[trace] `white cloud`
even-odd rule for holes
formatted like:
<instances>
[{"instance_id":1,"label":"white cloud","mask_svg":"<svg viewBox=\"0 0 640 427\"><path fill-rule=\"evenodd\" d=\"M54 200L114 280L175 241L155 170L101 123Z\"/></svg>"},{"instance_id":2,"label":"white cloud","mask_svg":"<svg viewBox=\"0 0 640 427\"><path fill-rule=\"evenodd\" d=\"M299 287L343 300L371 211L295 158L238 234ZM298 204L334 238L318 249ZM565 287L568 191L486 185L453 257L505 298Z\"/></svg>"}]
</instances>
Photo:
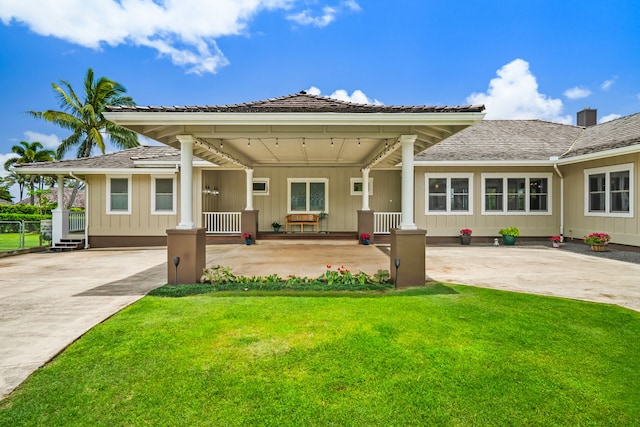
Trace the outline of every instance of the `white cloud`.
<instances>
[{"instance_id":1,"label":"white cloud","mask_svg":"<svg viewBox=\"0 0 640 427\"><path fill-rule=\"evenodd\" d=\"M338 6L323 6L320 13L316 13L311 9L306 9L298 13L288 15L287 19L301 25L309 25L321 28L325 27L335 20L336 16L346 10L356 12L361 11L361 8L355 0L346 0L341 2Z\"/></svg>"},{"instance_id":2,"label":"white cloud","mask_svg":"<svg viewBox=\"0 0 640 427\"><path fill-rule=\"evenodd\" d=\"M161 56L169 57L174 64L185 67L190 74L215 73L229 62L217 45L215 39L225 36L237 35L246 33L248 24L255 15L266 10L291 10L297 0L183 0L179 1L135 0L0 0L0 19L6 25L13 23L23 24L36 33L43 36L52 36L87 48L100 49L106 46L130 45L147 47L158 51ZM342 7L356 7L355 1L347 1Z\"/></svg>"},{"instance_id":3,"label":"white cloud","mask_svg":"<svg viewBox=\"0 0 640 427\"><path fill-rule=\"evenodd\" d=\"M9 172L4 169L4 165L6 161L10 158L15 157L15 153L9 153L5 154L0 154L0 177L5 177L8 173Z\"/></svg>"},{"instance_id":4,"label":"white cloud","mask_svg":"<svg viewBox=\"0 0 640 427\"><path fill-rule=\"evenodd\" d=\"M601 85L601 89L605 91L609 89L615 82L616 78L612 78L614 79L609 79L604 81Z\"/></svg>"},{"instance_id":5,"label":"white cloud","mask_svg":"<svg viewBox=\"0 0 640 427\"><path fill-rule=\"evenodd\" d=\"M343 89L338 89L327 97L335 99L342 101L360 104L385 105L382 102L376 99L370 99L365 93L358 89L353 91L350 96L347 91ZM310 88L306 90L307 93L318 96L323 96L320 89L312 85Z\"/></svg>"},{"instance_id":6,"label":"white cloud","mask_svg":"<svg viewBox=\"0 0 640 427\"><path fill-rule=\"evenodd\" d=\"M486 119L539 119L563 123L572 123L572 118L568 115L562 115L563 105L562 100L551 98L539 92L536 79L529 69L529 63L521 59L516 59L497 70L497 77L491 80L486 93L473 93L467 97L467 102L473 104L484 104L486 108Z\"/></svg>"},{"instance_id":7,"label":"white cloud","mask_svg":"<svg viewBox=\"0 0 640 427\"><path fill-rule=\"evenodd\" d=\"M603 123L618 119L618 118L623 117L619 114L617 114L613 113L602 117L599 122L599 123Z\"/></svg>"},{"instance_id":8,"label":"white cloud","mask_svg":"<svg viewBox=\"0 0 640 427\"><path fill-rule=\"evenodd\" d=\"M53 134L46 135L42 133L31 131L25 131L24 133L25 137L28 142L39 142L43 144L44 148L54 150L58 148L62 141L57 135Z\"/></svg>"},{"instance_id":9,"label":"white cloud","mask_svg":"<svg viewBox=\"0 0 640 427\"><path fill-rule=\"evenodd\" d=\"M581 87L575 87L568 89L564 92L564 96L572 100L584 98L588 97L592 92L588 89Z\"/></svg>"}]
</instances>

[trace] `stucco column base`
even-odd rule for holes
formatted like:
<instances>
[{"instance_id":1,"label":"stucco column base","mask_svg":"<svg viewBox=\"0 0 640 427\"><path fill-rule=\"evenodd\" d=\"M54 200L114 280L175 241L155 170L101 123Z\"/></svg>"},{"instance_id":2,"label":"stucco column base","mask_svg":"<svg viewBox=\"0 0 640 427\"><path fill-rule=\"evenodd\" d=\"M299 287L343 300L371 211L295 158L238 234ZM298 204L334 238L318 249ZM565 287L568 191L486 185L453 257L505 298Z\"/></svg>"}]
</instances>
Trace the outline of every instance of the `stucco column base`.
<instances>
[{"instance_id":1,"label":"stucco column base","mask_svg":"<svg viewBox=\"0 0 640 427\"><path fill-rule=\"evenodd\" d=\"M252 237L252 242L255 243L255 241L258 236L258 226L259 210L245 210L241 212L241 233L251 233ZM241 242L244 243L244 241Z\"/></svg>"},{"instance_id":2,"label":"stucco column base","mask_svg":"<svg viewBox=\"0 0 640 427\"><path fill-rule=\"evenodd\" d=\"M69 231L69 215L70 211L66 209L61 208L57 208L52 211L52 242L55 243L59 242L66 237Z\"/></svg>"},{"instance_id":3,"label":"stucco column base","mask_svg":"<svg viewBox=\"0 0 640 427\"><path fill-rule=\"evenodd\" d=\"M374 244L374 211L370 210L357 210L357 217L358 221L357 225L358 229L358 239L361 240L360 236L365 233L371 235L369 240L370 244Z\"/></svg>"},{"instance_id":4,"label":"stucco column base","mask_svg":"<svg viewBox=\"0 0 640 427\"><path fill-rule=\"evenodd\" d=\"M421 229L411 230L391 229L391 243L390 270L391 278L396 284L396 288L403 288L420 286L424 286L426 278L425 267L426 230ZM400 258L400 265L396 273L395 260Z\"/></svg>"},{"instance_id":5,"label":"stucco column base","mask_svg":"<svg viewBox=\"0 0 640 427\"><path fill-rule=\"evenodd\" d=\"M167 254L168 284L191 284L200 282L201 277L206 265L206 249L205 228L197 228L193 229L167 229ZM177 255L180 259L177 269L177 281L176 278L176 267L174 263L174 259Z\"/></svg>"}]
</instances>

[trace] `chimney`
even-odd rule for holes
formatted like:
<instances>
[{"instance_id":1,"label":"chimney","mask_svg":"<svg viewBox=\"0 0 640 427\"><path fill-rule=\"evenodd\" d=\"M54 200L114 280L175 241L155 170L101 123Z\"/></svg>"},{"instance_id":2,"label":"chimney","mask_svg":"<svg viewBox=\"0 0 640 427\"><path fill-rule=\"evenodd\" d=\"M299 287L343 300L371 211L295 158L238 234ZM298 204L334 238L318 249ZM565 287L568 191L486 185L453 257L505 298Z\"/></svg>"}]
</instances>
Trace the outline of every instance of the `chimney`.
<instances>
[{"instance_id":1,"label":"chimney","mask_svg":"<svg viewBox=\"0 0 640 427\"><path fill-rule=\"evenodd\" d=\"M577 125L584 127L589 127L597 124L597 109L592 109L587 107L577 113Z\"/></svg>"}]
</instances>

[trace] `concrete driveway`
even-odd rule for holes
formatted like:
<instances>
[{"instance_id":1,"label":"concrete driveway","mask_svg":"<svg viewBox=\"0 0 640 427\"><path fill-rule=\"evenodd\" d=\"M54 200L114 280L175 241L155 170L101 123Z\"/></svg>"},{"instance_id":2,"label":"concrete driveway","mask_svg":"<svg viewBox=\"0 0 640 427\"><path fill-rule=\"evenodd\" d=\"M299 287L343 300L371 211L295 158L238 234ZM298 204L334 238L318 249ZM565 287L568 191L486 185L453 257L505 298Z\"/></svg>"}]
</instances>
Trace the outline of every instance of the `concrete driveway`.
<instances>
[{"instance_id":1,"label":"concrete driveway","mask_svg":"<svg viewBox=\"0 0 640 427\"><path fill-rule=\"evenodd\" d=\"M166 283L166 247L105 250L96 249L63 253L40 253L0 258L0 396L4 397L33 372L94 326L140 298L152 289ZM640 265L582 255L546 247L431 246L426 249L426 275L435 280L499 289L617 304L640 312ZM389 258L380 248L341 241L285 242L263 241L256 245L213 245L207 247L207 266L221 264L230 267L239 275L265 275L277 273L281 276L292 275L315 277L324 272L327 264L373 273L380 269L389 269Z\"/></svg>"}]
</instances>

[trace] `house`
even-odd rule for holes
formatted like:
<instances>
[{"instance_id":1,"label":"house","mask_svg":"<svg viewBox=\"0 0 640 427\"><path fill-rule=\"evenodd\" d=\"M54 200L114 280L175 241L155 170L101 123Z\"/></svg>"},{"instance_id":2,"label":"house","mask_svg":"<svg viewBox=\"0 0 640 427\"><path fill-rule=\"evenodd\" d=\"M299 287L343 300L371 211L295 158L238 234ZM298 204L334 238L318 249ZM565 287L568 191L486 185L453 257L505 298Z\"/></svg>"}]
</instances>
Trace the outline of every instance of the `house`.
<instances>
[{"instance_id":1,"label":"house","mask_svg":"<svg viewBox=\"0 0 640 427\"><path fill-rule=\"evenodd\" d=\"M417 155L415 159L416 199L416 225L427 230L432 241L456 235L461 228L471 228L475 235L493 239L500 228L518 226L523 236L539 238L560 234L566 238L579 239L594 231L610 233L613 242L626 245L640 246L640 223L637 204L640 188L640 113L601 124L596 124L596 110L586 109L578 113L578 127L535 120L486 120L464 130Z\"/></svg>"},{"instance_id":2,"label":"house","mask_svg":"<svg viewBox=\"0 0 640 427\"><path fill-rule=\"evenodd\" d=\"M403 259L418 257L414 246L424 247L424 231L416 226L414 216L414 155L481 120L485 106L382 106L350 103L300 92L282 97L235 105L153 107L132 106L110 107L105 115L109 120L165 145L161 147L143 147L98 157L51 162L15 167L19 173L39 174L77 177L85 181L87 190L87 240L90 247L168 244L169 261L177 258L200 265L204 260L190 260L190 254L199 253L202 239L194 230L218 233L258 232L269 230L273 221L284 222L286 215L294 213L327 214L323 229L333 232L352 232L354 237L366 233L383 232L392 233L392 256L399 256L393 248L407 252ZM418 281L424 282L424 268L417 267ZM404 231L396 234L405 244L394 244L394 230ZM180 248L181 255L172 256L172 246ZM403 278L412 278L406 269ZM190 264L186 270L198 271Z\"/></svg>"},{"instance_id":3,"label":"house","mask_svg":"<svg viewBox=\"0 0 640 427\"><path fill-rule=\"evenodd\" d=\"M404 258L424 244L425 230L429 242L452 241L462 228L472 228L475 237L493 240L502 227L518 226L524 238L545 239L557 233L576 240L593 231L609 232L615 243L640 247L640 225L636 203L640 186L640 113L597 125L596 110L586 109L578 113L578 127L536 120L482 120L484 106L375 106L349 103L303 93L248 103L218 106L111 107L106 115L110 120L163 144L158 147L140 147L102 156L15 167L18 172L80 177L87 185L87 240L92 247L110 246L171 245L171 230L203 230L207 234L251 232L254 236L271 229L272 221L282 222L291 213L328 214L322 230L353 233L353 235L391 233L392 259L405 247ZM397 238L413 240L398 245ZM200 251L193 247L182 254Z\"/></svg>"}]
</instances>

